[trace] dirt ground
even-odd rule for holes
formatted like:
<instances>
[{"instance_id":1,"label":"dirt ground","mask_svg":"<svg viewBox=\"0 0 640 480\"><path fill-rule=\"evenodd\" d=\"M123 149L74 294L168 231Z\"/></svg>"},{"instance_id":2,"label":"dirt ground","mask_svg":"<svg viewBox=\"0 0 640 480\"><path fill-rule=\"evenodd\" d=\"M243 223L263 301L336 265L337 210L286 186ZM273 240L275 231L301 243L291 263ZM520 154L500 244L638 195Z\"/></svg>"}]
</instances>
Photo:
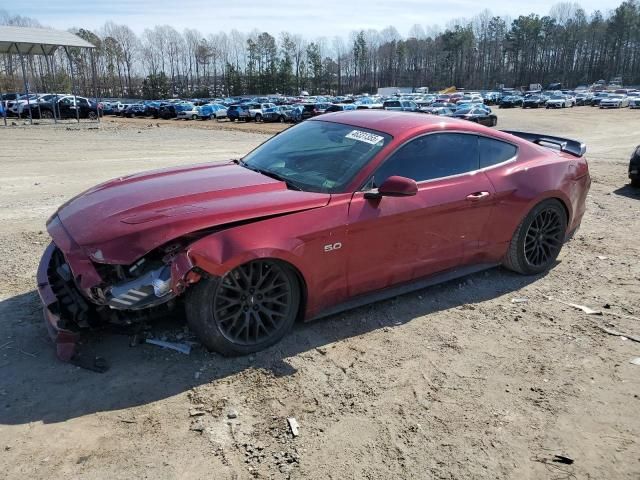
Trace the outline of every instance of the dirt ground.
<instances>
[{"instance_id":1,"label":"dirt ground","mask_svg":"<svg viewBox=\"0 0 640 480\"><path fill-rule=\"evenodd\" d=\"M629 338L606 334L599 326L640 338L640 191L630 189L626 175L629 155L640 140L640 111L604 111L583 107L558 111L497 110L501 127L576 137L587 143L593 183L582 228L562 252L557 266L545 275L524 278L500 268L297 327L282 343L253 356L229 360L195 347L190 356L149 345L130 346L130 336L114 334L93 339L88 346L111 363L110 371L100 375L56 360L42 320L34 278L39 257L48 241L44 223L57 206L84 189L106 179L151 168L232 158L243 154L282 127L278 125L233 125L229 123L106 119L101 126L0 127L0 470L6 479L327 479L640 479L640 367L629 362L640 355L640 344ZM188 338L181 313L153 327L152 335L174 339ZM604 316L589 315L560 301L602 309ZM286 418L294 416L301 428L298 438L290 435ZM573 465L553 462L555 454L574 459Z\"/></svg>"}]
</instances>

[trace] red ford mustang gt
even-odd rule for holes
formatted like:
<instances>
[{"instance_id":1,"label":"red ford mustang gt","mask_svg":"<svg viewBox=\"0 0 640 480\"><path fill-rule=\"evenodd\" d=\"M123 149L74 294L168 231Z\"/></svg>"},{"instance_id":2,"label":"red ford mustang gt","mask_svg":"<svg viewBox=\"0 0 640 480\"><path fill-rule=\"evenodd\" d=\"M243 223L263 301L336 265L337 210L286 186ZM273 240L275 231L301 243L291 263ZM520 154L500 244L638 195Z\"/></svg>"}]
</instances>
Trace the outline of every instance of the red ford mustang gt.
<instances>
[{"instance_id":1,"label":"red ford mustang gt","mask_svg":"<svg viewBox=\"0 0 640 480\"><path fill-rule=\"evenodd\" d=\"M590 180L584 145L573 140L529 133L498 131L464 121L403 112L357 111L324 115L291 128L270 139L242 159L223 164L205 164L154 171L112 180L86 191L63 205L46 224L53 241L44 254L38 272L38 286L47 324L62 360L71 359L81 330L111 322L132 322L184 302L188 324L205 346L227 355L248 354L279 341L297 319L309 320L501 264L523 274L536 274L551 268L564 243L581 224Z\"/></svg>"}]
</instances>

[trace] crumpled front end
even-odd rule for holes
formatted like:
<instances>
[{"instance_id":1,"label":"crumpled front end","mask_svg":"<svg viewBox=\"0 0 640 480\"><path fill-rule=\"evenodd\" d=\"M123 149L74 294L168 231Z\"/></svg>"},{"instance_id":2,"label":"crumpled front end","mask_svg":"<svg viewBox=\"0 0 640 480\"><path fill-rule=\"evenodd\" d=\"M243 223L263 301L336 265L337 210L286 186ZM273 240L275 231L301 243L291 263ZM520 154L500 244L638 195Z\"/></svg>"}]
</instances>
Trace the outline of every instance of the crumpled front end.
<instances>
[{"instance_id":1,"label":"crumpled front end","mask_svg":"<svg viewBox=\"0 0 640 480\"><path fill-rule=\"evenodd\" d=\"M43 306L45 322L50 335L55 343L58 359L69 362L77 352L77 346L82 331L109 323L130 323L138 311L149 310L167 303L184 291L187 283L197 281L200 277L191 271L192 265L185 253L175 245L160 249L138 260L132 265L99 264L94 262L70 237L56 216L47 225L53 241L44 252L37 273L38 290Z\"/></svg>"}]
</instances>

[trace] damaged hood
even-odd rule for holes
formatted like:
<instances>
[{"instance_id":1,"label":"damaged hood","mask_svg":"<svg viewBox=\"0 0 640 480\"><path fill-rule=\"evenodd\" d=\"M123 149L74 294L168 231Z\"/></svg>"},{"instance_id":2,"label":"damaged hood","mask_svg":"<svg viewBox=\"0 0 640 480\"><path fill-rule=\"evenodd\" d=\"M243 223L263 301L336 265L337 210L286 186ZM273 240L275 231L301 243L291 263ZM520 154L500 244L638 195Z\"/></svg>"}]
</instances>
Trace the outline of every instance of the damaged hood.
<instances>
[{"instance_id":1,"label":"damaged hood","mask_svg":"<svg viewBox=\"0 0 640 480\"><path fill-rule=\"evenodd\" d=\"M69 235L93 260L101 263L130 264L153 249L174 239L196 231L227 224L322 207L331 199L329 194L289 190L284 183L235 164L203 164L155 171L115 179L97 186L77 196L62 206L57 213L62 224Z\"/></svg>"}]
</instances>

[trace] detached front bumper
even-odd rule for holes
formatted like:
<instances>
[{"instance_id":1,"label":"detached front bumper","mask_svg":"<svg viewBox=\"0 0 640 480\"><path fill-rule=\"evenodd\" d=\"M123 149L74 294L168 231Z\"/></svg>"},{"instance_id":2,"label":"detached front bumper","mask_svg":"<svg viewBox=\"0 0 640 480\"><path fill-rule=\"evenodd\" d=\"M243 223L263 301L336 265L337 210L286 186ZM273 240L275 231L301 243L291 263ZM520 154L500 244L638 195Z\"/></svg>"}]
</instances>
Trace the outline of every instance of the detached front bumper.
<instances>
[{"instance_id":1,"label":"detached front bumper","mask_svg":"<svg viewBox=\"0 0 640 480\"><path fill-rule=\"evenodd\" d=\"M43 307L43 313L46 326L50 335L56 346L56 354L59 359L66 362L70 361L77 351L77 343L80 337L79 333L66 329L61 326L59 299L54 292L50 282L49 271L52 262L53 256L56 251L56 247L52 242L45 251L40 262L37 273L37 283L38 291Z\"/></svg>"}]
</instances>

